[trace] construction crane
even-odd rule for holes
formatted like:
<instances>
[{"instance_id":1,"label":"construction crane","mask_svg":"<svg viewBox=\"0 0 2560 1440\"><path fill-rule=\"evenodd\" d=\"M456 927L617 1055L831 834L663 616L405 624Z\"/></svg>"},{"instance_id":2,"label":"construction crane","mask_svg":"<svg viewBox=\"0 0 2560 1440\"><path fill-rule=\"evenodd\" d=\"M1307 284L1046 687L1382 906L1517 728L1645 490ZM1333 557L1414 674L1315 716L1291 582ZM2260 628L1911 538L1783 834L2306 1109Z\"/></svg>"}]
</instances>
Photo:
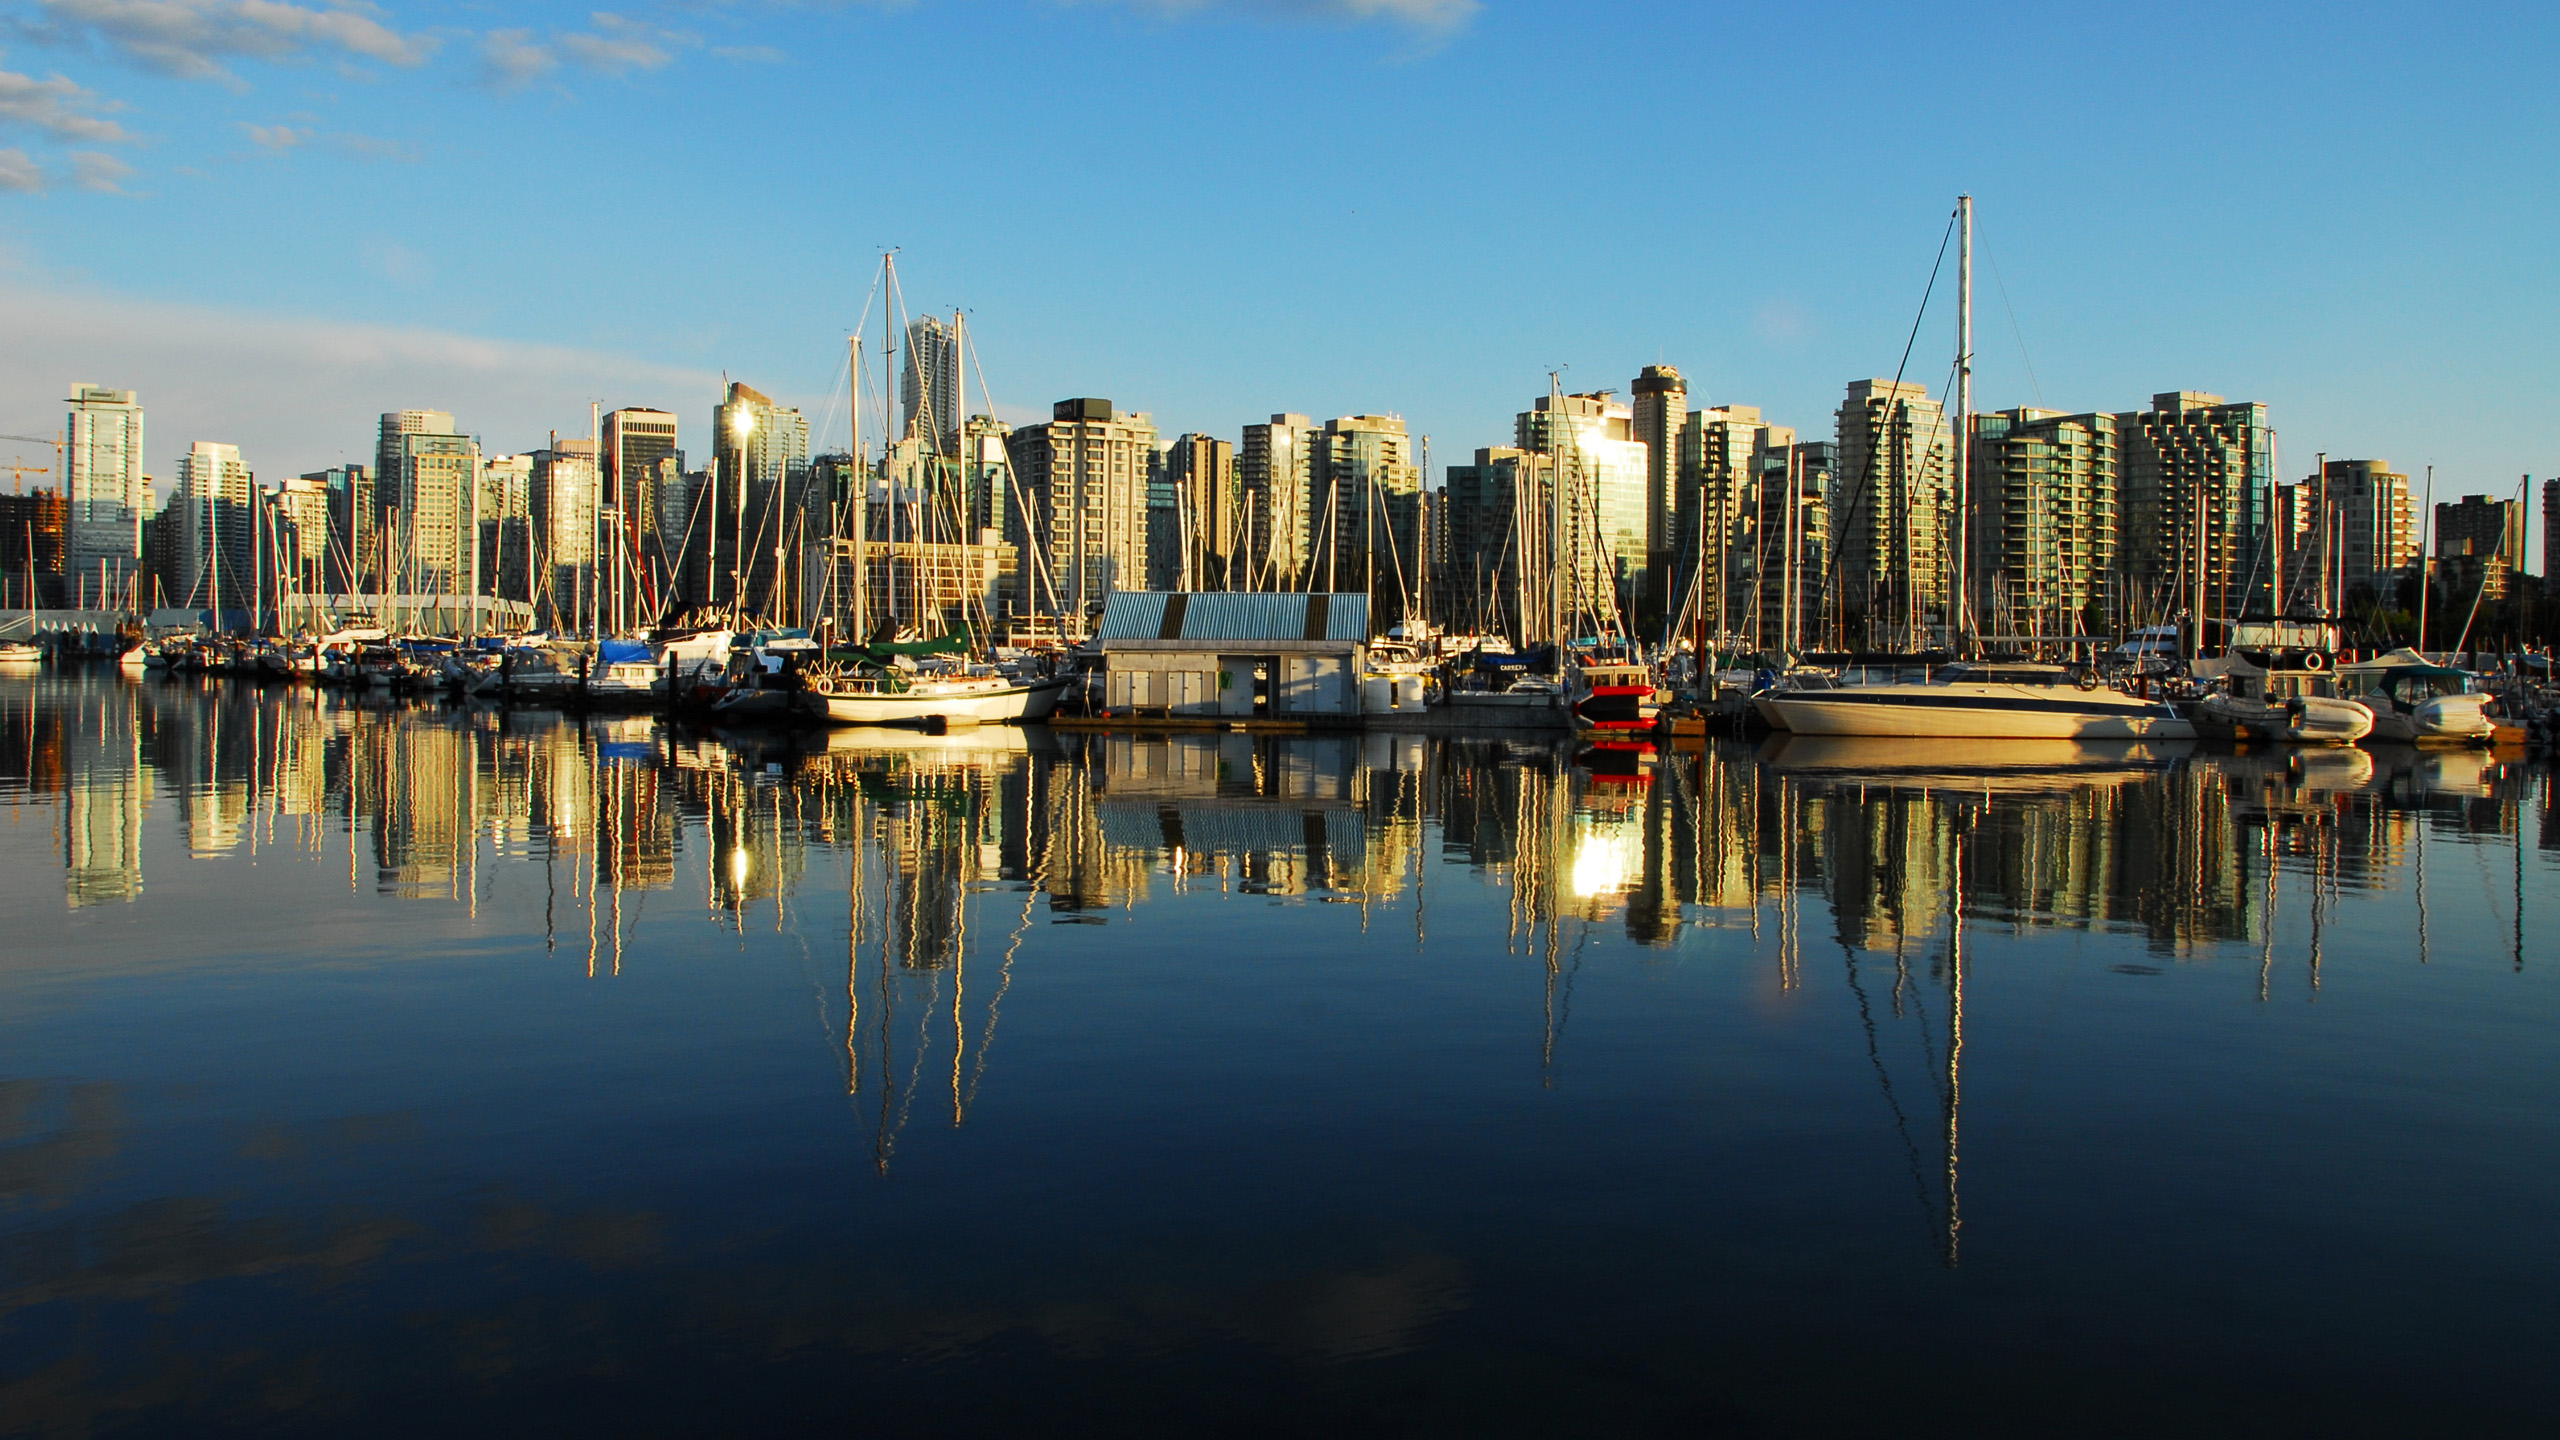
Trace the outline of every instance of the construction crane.
<instances>
[{"instance_id":1,"label":"construction crane","mask_svg":"<svg viewBox=\"0 0 2560 1440\"><path fill-rule=\"evenodd\" d=\"M55 453L55 461L50 471L38 467L28 466L13 460L7 467L13 472L13 493L23 493L23 480L25 475L33 473L54 473L60 470L65 441L59 436L40 437L24 435L0 434L0 440L37 444L51 444Z\"/></svg>"}]
</instances>

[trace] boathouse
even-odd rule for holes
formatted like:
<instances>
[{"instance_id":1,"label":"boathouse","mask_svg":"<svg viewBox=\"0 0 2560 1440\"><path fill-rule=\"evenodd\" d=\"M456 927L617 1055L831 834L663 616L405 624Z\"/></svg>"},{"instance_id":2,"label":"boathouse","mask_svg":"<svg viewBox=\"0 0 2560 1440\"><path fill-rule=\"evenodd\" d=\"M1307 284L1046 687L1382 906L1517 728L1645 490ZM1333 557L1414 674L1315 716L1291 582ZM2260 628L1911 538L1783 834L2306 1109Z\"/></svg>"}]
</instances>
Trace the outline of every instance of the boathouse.
<instances>
[{"instance_id":1,"label":"boathouse","mask_svg":"<svg viewBox=\"0 0 2560 1440\"><path fill-rule=\"evenodd\" d=\"M1110 716L1213 723L1258 721L1357 724L1361 713L1360 681L1369 633L1368 598L1355 593L1117 592L1109 594L1096 636L1103 659L1105 707Z\"/></svg>"}]
</instances>

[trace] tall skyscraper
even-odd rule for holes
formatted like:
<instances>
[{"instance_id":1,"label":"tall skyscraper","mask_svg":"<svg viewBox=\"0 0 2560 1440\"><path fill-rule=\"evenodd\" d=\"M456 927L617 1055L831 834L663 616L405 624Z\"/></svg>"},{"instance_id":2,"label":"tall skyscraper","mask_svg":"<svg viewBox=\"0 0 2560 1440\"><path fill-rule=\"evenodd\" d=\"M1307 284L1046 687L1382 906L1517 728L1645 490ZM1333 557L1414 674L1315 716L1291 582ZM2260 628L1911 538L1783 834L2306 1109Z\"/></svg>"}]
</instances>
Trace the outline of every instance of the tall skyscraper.
<instances>
[{"instance_id":1,"label":"tall skyscraper","mask_svg":"<svg viewBox=\"0 0 2560 1440\"><path fill-rule=\"evenodd\" d=\"M2467 494L2457 502L2438 502L2435 507L2435 552L2442 574L2458 595L2477 594L2487 600L2502 599L2508 592L2513 577L2522 572L2525 556L2526 524L2521 501Z\"/></svg>"},{"instance_id":2,"label":"tall skyscraper","mask_svg":"<svg viewBox=\"0 0 2560 1440\"><path fill-rule=\"evenodd\" d=\"M808 422L796 408L784 407L743 383L733 383L713 414L714 499L697 518L689 596L703 603L736 605L771 618L802 592L793 557L809 538L804 531L808 449Z\"/></svg>"},{"instance_id":3,"label":"tall skyscraper","mask_svg":"<svg viewBox=\"0 0 2560 1440\"><path fill-rule=\"evenodd\" d=\"M475 506L481 458L476 439L456 433L448 412L408 410L381 414L377 452L377 546L383 553L374 563L381 589L397 594L459 596L473 593L478 567L475 553L479 538Z\"/></svg>"},{"instance_id":4,"label":"tall skyscraper","mask_svg":"<svg viewBox=\"0 0 2560 1440\"><path fill-rule=\"evenodd\" d=\"M1515 447L1553 458L1564 504L1563 603L1569 623L1577 616L1583 625L1622 617L1621 600L1641 601L1646 554L1648 456L1644 445L1632 437L1632 408L1607 391L1535 399L1532 410L1515 415Z\"/></svg>"},{"instance_id":5,"label":"tall skyscraper","mask_svg":"<svg viewBox=\"0 0 2560 1440\"><path fill-rule=\"evenodd\" d=\"M72 385L64 436L62 490L68 509L67 593L87 594L93 601L102 587L111 602L128 595L141 562L141 521L152 504L144 468L144 412L134 393L77 381Z\"/></svg>"},{"instance_id":6,"label":"tall skyscraper","mask_svg":"<svg viewBox=\"0 0 2560 1440\"><path fill-rule=\"evenodd\" d=\"M627 407L605 414L601 423L603 504L609 510L608 541L622 552L624 566L641 594L657 594L661 577L671 569L675 541L661 531L668 490L680 489L685 459L678 443L678 418L671 413L642 407Z\"/></svg>"},{"instance_id":7,"label":"tall skyscraper","mask_svg":"<svg viewBox=\"0 0 2560 1440\"><path fill-rule=\"evenodd\" d=\"M549 447L530 456L529 509L539 562L534 597L543 624L565 627L584 626L597 601L601 481L597 461L598 443L586 438L562 440L554 432Z\"/></svg>"},{"instance_id":8,"label":"tall skyscraper","mask_svg":"<svg viewBox=\"0 0 2560 1440\"><path fill-rule=\"evenodd\" d=\"M2549 583L2555 572L2555 557L2560 557L2560 477L2545 480L2542 490L2544 529L2542 563L2546 586L2545 595L2549 594Z\"/></svg>"},{"instance_id":9,"label":"tall skyscraper","mask_svg":"<svg viewBox=\"0 0 2560 1440\"><path fill-rule=\"evenodd\" d=\"M251 611L257 567L252 550L255 480L234 445L197 441L181 459L168 513L177 518L173 547L180 583L170 586L170 600L187 608L219 608L226 613Z\"/></svg>"},{"instance_id":10,"label":"tall skyscraper","mask_svg":"<svg viewBox=\"0 0 2560 1440\"><path fill-rule=\"evenodd\" d=\"M1017 545L1019 603L1033 614L1063 614L1069 631L1082 631L1084 613L1112 591L1142 589L1147 579L1146 485L1157 436L1149 414L1117 411L1107 398L1077 398L1056 402L1051 423L1017 429L1008 439L1009 455L1030 523L1010 517L1007 536Z\"/></svg>"},{"instance_id":11,"label":"tall skyscraper","mask_svg":"<svg viewBox=\"0 0 2560 1440\"><path fill-rule=\"evenodd\" d=\"M1434 565L1439 617L1453 628L1520 637L1524 634L1520 582L1520 535L1524 488L1530 491L1527 509L1542 515L1551 467L1548 458L1509 446L1478 448L1472 464L1448 466L1443 494L1443 552Z\"/></svg>"},{"instance_id":12,"label":"tall skyscraper","mask_svg":"<svg viewBox=\"0 0 2560 1440\"><path fill-rule=\"evenodd\" d=\"M1291 412L1272 415L1268 422L1245 426L1237 456L1237 482L1242 499L1241 575L1235 587L1267 591L1299 589L1312 551L1313 468L1316 426L1309 416Z\"/></svg>"},{"instance_id":13,"label":"tall skyscraper","mask_svg":"<svg viewBox=\"0 0 2560 1440\"><path fill-rule=\"evenodd\" d=\"M1796 442L1793 428L1766 424L1757 406L1729 405L1689 412L1678 434L1676 505L1670 522L1677 539L1668 579L1673 600L1689 620L1705 619L1716 639L1737 636L1754 610L1750 598L1761 563L1756 482L1768 469L1769 456L1782 455Z\"/></svg>"},{"instance_id":14,"label":"tall skyscraper","mask_svg":"<svg viewBox=\"0 0 2560 1440\"><path fill-rule=\"evenodd\" d=\"M372 471L360 463L304 473L299 478L322 486L328 502L328 531L325 544L322 589L329 594L351 594L374 588L370 562L375 552L376 497Z\"/></svg>"},{"instance_id":15,"label":"tall skyscraper","mask_svg":"<svg viewBox=\"0 0 2560 1440\"><path fill-rule=\"evenodd\" d=\"M1759 453L1758 517L1755 555L1758 628L1750 640L1757 649L1793 651L1808 648L1818 639L1822 585L1830 554L1830 507L1836 451L1833 442L1791 442L1767 447Z\"/></svg>"},{"instance_id":16,"label":"tall skyscraper","mask_svg":"<svg viewBox=\"0 0 2560 1440\"><path fill-rule=\"evenodd\" d=\"M536 457L528 454L485 457L481 466L476 505L479 530L478 594L532 606L539 590L532 506Z\"/></svg>"},{"instance_id":17,"label":"tall skyscraper","mask_svg":"<svg viewBox=\"0 0 2560 1440\"><path fill-rule=\"evenodd\" d=\"M1955 520L1952 484L1952 434L1942 406L1919 384L1867 378L1850 383L1836 418L1836 466L1831 517L1836 545L1826 612L1840 617L1851 644L1919 647L1949 628L1950 543Z\"/></svg>"},{"instance_id":18,"label":"tall skyscraper","mask_svg":"<svg viewBox=\"0 0 2560 1440\"><path fill-rule=\"evenodd\" d=\"M1311 461L1314 587L1330 591L1364 591L1373 594L1372 618L1379 624L1392 624L1402 616L1401 595L1410 594L1419 576L1421 475L1404 422L1400 416L1358 415L1332 419L1310 437L1315 450Z\"/></svg>"},{"instance_id":19,"label":"tall skyscraper","mask_svg":"<svg viewBox=\"0 0 2560 1440\"><path fill-rule=\"evenodd\" d=\"M2281 614L2314 607L2334 612L2363 594L2394 602L2399 578L2416 561L2420 546L2418 519L2409 479L2379 460L2334 460L2299 483L2279 487L2271 547L2283 557Z\"/></svg>"},{"instance_id":20,"label":"tall skyscraper","mask_svg":"<svg viewBox=\"0 0 2560 1440\"><path fill-rule=\"evenodd\" d=\"M1975 416L1970 469L1969 577L1981 610L1975 619L1982 633L2043 636L2108 633L2120 618L2113 609L2118 522L2119 461L2115 415L2102 413L2075 414L2023 407Z\"/></svg>"},{"instance_id":21,"label":"tall skyscraper","mask_svg":"<svg viewBox=\"0 0 2560 1440\"><path fill-rule=\"evenodd\" d=\"M1681 512L1679 444L1687 417L1685 380L1675 366L1646 366L1632 384L1631 437L1647 447L1646 519L1650 593L1663 597L1679 588L1668 581L1683 540L1677 521Z\"/></svg>"},{"instance_id":22,"label":"tall skyscraper","mask_svg":"<svg viewBox=\"0 0 2560 1440\"><path fill-rule=\"evenodd\" d=\"M2227 621L2271 606L2275 570L2273 443L2265 406L2198 392L2163 392L2147 411L2118 413L2121 601L2135 617L2148 620L2180 613Z\"/></svg>"},{"instance_id":23,"label":"tall skyscraper","mask_svg":"<svg viewBox=\"0 0 2560 1440\"><path fill-rule=\"evenodd\" d=\"M1172 588L1215 591L1230 588L1228 574L1241 526L1241 497L1237 483L1236 446L1231 442L1197 432L1177 437L1163 451L1163 478L1171 505L1174 548L1171 565L1164 570Z\"/></svg>"},{"instance_id":24,"label":"tall skyscraper","mask_svg":"<svg viewBox=\"0 0 2560 1440\"><path fill-rule=\"evenodd\" d=\"M924 440L944 455L954 454L960 429L961 382L958 328L951 322L929 314L913 319L906 329L907 348L901 383L904 435Z\"/></svg>"}]
</instances>

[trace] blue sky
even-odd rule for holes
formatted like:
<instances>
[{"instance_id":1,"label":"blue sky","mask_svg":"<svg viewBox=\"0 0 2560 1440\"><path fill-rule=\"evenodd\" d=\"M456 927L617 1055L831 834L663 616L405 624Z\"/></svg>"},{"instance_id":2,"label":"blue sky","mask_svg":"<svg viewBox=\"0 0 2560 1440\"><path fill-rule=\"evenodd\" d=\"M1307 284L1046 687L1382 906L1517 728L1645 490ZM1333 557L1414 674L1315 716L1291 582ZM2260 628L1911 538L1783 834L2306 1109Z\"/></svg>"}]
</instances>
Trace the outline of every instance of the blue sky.
<instances>
[{"instance_id":1,"label":"blue sky","mask_svg":"<svg viewBox=\"0 0 2560 1440\"><path fill-rule=\"evenodd\" d=\"M2440 498L2560 469L2553 427L2557 118L2546 63L2560 47L2560 10L2539 8L1714 6L1437 0L915 0L903 3L335 6L315 0L0 0L0 314L0 432L49 433L70 379L142 389L158 475L192 439L234 440L267 476L369 454L374 411L445 407L500 450L585 427L589 400L677 410L695 447L723 372L802 403L819 422L882 248L895 244L911 308L969 307L998 409L1020 419L1069 394L1103 394L1176 430L1229 434L1273 411L1403 413L1444 465L1495 442L1557 364L1573 389L1620 388L1657 358L1682 366L1698 395L1823 433L1846 380L1893 371L1956 192L1978 197L1978 403L2129 409L2158 389L2199 388L2271 404L2289 477L2320 452L2437 468ZM1910 373L1943 386L1953 319L1942 287Z\"/></svg>"}]
</instances>

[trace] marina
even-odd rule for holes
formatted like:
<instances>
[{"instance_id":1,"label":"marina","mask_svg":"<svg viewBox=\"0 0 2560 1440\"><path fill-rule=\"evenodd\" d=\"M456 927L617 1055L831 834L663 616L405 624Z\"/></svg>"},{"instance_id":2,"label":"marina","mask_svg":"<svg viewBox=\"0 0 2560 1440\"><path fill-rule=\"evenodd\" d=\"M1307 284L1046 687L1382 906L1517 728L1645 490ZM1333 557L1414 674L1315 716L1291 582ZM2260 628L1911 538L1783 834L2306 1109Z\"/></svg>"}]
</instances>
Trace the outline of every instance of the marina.
<instances>
[{"instance_id":1,"label":"marina","mask_svg":"<svg viewBox=\"0 0 2560 1440\"><path fill-rule=\"evenodd\" d=\"M2540 932L2560 909L2560 830L2546 762L2493 750L1799 736L1672 743L1620 776L1588 735L757 726L87 667L0 676L0 877L17 935L0 967L9 1124L0 1235L7 1413L31 1432L439 1432L501 1410L525 1428L879 1428L995 1434L1062 1412L1154 1426L1213 1407L1308 1431L1412 1412L1479 1434L1613 1432L1892 1433L1918 1408L1956 1430L2034 1429L2055 1394L2109 1393L2114 1434L2273 1412L2322 1433L2517 1432L2550 1409L2548 1295L2560 1269L2539 1217L2559 1203L2560 989ZM1889 1361L1844 1341L1884 1323L1913 1338Z\"/></svg>"}]
</instances>

